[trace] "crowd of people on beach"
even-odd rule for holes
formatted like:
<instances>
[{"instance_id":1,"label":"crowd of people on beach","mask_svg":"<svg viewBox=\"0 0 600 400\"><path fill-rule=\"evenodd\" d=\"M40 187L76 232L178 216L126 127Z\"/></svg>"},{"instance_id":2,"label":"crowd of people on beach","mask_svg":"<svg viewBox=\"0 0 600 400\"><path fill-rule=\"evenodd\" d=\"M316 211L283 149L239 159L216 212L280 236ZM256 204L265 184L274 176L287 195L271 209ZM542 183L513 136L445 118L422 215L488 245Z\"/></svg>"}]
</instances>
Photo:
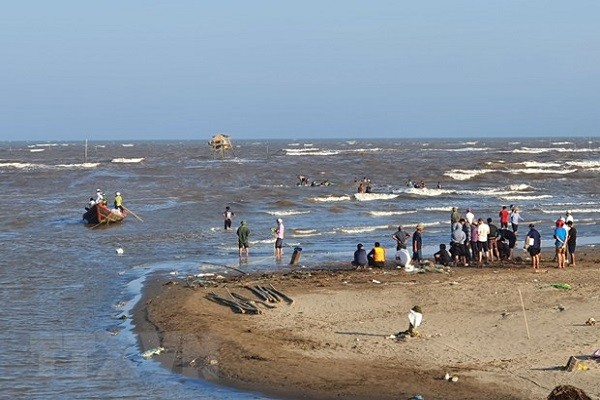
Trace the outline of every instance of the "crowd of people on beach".
<instances>
[{"instance_id":1,"label":"crowd of people on beach","mask_svg":"<svg viewBox=\"0 0 600 400\"><path fill-rule=\"evenodd\" d=\"M499 226L495 225L492 217L476 218L472 208L467 208L463 217L456 207L452 207L450 219L451 232L448 250L446 244L440 244L439 249L434 255L434 263L446 266L470 266L482 267L496 261L504 260L512 263L515 257L514 252L518 242L519 226L522 219L518 205L503 206L498 214ZM561 269L567 264L575 267L575 258L577 234L572 213L568 210L565 217L558 217L553 233L556 266ZM424 261L422 253L424 224L419 223L412 235L399 226L392 238L396 244L396 261L403 267L412 266L413 263L419 265ZM351 264L358 269L385 266L385 251L379 242L375 242L373 249L367 254L362 243L358 244ZM523 248L531 258L531 265L534 270L539 270L542 237L532 222L524 240ZM412 253L407 248L410 240Z\"/></svg>"}]
</instances>

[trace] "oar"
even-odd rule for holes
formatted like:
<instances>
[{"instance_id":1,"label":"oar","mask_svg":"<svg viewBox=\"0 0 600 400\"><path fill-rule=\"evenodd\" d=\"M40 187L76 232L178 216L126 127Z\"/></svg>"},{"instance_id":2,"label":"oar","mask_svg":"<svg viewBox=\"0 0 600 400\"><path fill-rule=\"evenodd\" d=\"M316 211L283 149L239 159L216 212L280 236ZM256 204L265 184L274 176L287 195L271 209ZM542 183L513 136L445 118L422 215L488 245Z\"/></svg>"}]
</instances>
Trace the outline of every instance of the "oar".
<instances>
[{"instance_id":1,"label":"oar","mask_svg":"<svg viewBox=\"0 0 600 400\"><path fill-rule=\"evenodd\" d=\"M132 211L129 209L123 206L123 209L127 211L127 212L132 214L135 218L142 222L144 222L142 218L141 218Z\"/></svg>"}]
</instances>

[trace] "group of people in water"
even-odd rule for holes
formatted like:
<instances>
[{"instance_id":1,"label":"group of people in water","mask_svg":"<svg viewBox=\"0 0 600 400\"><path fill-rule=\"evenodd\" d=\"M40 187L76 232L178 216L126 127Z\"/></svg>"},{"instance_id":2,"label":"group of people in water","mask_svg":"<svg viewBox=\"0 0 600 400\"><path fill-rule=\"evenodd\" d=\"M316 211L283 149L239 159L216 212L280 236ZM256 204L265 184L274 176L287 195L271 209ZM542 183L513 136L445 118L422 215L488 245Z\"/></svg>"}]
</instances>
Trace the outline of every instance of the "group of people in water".
<instances>
[{"instance_id":1,"label":"group of people in water","mask_svg":"<svg viewBox=\"0 0 600 400\"><path fill-rule=\"evenodd\" d=\"M247 259L249 256L250 246L249 237L250 239L251 230L249 229L247 221L242 220L236 231L236 234L238 238L238 247L240 260L244 255ZM276 227L271 228L271 232L275 237L275 243L274 247L275 257L276 260L281 260L283 255L283 243L285 232L285 227L281 218L276 218ZM235 214L228 205L223 212L224 225L224 229L227 230L231 229L232 225L232 220Z\"/></svg>"},{"instance_id":2,"label":"group of people in water","mask_svg":"<svg viewBox=\"0 0 600 400\"><path fill-rule=\"evenodd\" d=\"M439 249L434 255L435 263L447 266L466 266L473 265L481 267L495 261L503 260L513 261L519 228L519 224L522 220L518 206L502 207L498 214L499 226L495 224L492 218L476 218L472 208L467 208L464 217L456 207L452 208L450 221L451 225L450 247L440 243ZM572 213L568 210L565 217L558 217L553 233L556 267L563 269L567 263L575 267L575 258L577 234ZM412 266L412 263L419 264L423 261L422 251L422 238L423 224L418 224L412 235L399 226L392 238L396 244L396 261L402 266ZM368 267L384 267L386 260L385 250L378 241L368 254L362 243L358 244L351 264L358 269ZM530 255L532 268L537 271L540 267L541 235L532 223L528 225L529 230L525 236L523 249ZM411 241L411 253L407 248Z\"/></svg>"},{"instance_id":3,"label":"group of people in water","mask_svg":"<svg viewBox=\"0 0 600 400\"><path fill-rule=\"evenodd\" d=\"M313 181L309 181L308 177L307 177L303 175L298 175L297 177L299 181L296 186L313 186L311 187L318 186L332 186L333 184L328 180L324 180L320 182Z\"/></svg>"}]
</instances>

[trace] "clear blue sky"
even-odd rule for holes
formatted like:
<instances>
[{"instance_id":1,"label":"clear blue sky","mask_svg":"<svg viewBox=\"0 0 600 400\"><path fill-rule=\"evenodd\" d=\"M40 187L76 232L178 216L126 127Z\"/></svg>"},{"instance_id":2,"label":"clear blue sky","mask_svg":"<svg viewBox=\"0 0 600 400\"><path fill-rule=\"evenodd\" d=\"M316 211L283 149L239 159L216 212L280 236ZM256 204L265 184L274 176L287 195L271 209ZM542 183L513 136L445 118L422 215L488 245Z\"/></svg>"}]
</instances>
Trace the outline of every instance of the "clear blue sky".
<instances>
[{"instance_id":1,"label":"clear blue sky","mask_svg":"<svg viewBox=\"0 0 600 400\"><path fill-rule=\"evenodd\" d=\"M596 0L571 2L523 0L371 1L332 0L310 1L213 1L191 0L165 1L21 1L4 2L0 18L0 140L161 139L207 139L219 131L237 138L485 137L510 136L600 136L600 2Z\"/></svg>"}]
</instances>

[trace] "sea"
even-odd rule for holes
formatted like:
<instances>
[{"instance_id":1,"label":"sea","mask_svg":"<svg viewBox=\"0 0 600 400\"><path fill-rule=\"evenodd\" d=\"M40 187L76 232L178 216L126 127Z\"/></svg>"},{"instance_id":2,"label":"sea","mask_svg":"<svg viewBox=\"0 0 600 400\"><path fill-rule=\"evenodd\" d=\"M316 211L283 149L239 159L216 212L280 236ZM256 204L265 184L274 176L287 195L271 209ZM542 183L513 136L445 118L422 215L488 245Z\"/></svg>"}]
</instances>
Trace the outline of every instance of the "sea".
<instances>
[{"instance_id":1,"label":"sea","mask_svg":"<svg viewBox=\"0 0 600 400\"><path fill-rule=\"evenodd\" d=\"M388 259L393 260L395 251L392 235L400 224L411 233L419 222L424 224L424 255L429 258L441 243L449 243L451 206L464 212L471 207L476 217L492 217L497 224L500 207L516 205L521 209L521 241L529 223L534 223L542 235L543 247L551 247L554 221L570 210L575 219L579 247L600 245L600 140L596 138L500 138L476 140L409 139L305 140L239 140L233 139L232 151L215 155L206 141L158 141L0 142L0 238L2 242L0 276L0 398L55 399L178 399L262 399L265 395L244 392L179 375L151 358L145 359L130 315L149 278L157 276L166 280L205 274L226 276L237 273L234 268L256 273L316 268L331 263L349 262L358 242L368 249L377 241L387 249ZM109 226L85 226L81 218L85 207L98 188L105 192L110 202L119 190L130 213L122 223ZM251 229L249 258L239 258L235 230L243 219ZM271 231L280 217L286 228L284 256L279 262L273 256L274 237ZM233 230L224 231L222 214L227 205L234 211ZM357 195L358 182L366 178L371 182L372 194ZM298 175L307 176L310 186L299 186ZM424 189L407 186L407 181L426 183ZM294 250L300 257L296 265L288 265Z\"/></svg>"}]
</instances>

